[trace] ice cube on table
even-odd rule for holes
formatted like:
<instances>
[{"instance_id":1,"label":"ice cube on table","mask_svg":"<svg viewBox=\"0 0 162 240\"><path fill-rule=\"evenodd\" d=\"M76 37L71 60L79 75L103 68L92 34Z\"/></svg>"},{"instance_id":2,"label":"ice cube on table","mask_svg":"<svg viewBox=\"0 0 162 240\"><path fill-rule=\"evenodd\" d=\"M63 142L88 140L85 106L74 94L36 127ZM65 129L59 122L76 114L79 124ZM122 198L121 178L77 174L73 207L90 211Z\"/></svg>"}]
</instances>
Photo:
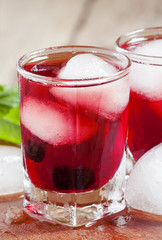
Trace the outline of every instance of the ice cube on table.
<instances>
[{"instance_id":1,"label":"ice cube on table","mask_svg":"<svg viewBox=\"0 0 162 240\"><path fill-rule=\"evenodd\" d=\"M150 56L154 56L161 57L161 60L159 57L159 65L155 64L156 65L151 65L154 63L154 59L148 63L143 63L145 64L138 62L132 62L132 67L131 65L130 71L131 89L136 92L144 95L149 99L156 101L161 100L162 98L162 46L162 39L158 40L155 40L146 42L143 44L136 47L132 52L138 54Z\"/></svg>"},{"instance_id":2,"label":"ice cube on table","mask_svg":"<svg viewBox=\"0 0 162 240\"><path fill-rule=\"evenodd\" d=\"M97 123L91 119L86 116L80 115L78 112L77 117L75 112L69 106L65 107L56 103L50 102L45 103L35 98L31 97L25 97L22 104L21 113L21 119L22 123L27 129L31 131L31 133L38 137L42 140L51 144L57 145L60 144L66 144L79 143L89 138L96 133L99 127Z\"/></svg>"},{"instance_id":3,"label":"ice cube on table","mask_svg":"<svg viewBox=\"0 0 162 240\"><path fill-rule=\"evenodd\" d=\"M128 102L129 96L129 81L126 75L122 80L120 79L111 83L101 84L95 86L77 87L52 87L49 92L56 98L60 100L70 104L75 107L77 103L82 109L93 114L98 114L106 118L115 119L117 115L121 113L126 106ZM105 77L109 76L115 73L117 73L117 69L111 64L96 56L92 54L79 54L70 59L67 63L65 67L60 70L58 77L60 78L73 80L76 79L87 79Z\"/></svg>"},{"instance_id":4,"label":"ice cube on table","mask_svg":"<svg viewBox=\"0 0 162 240\"><path fill-rule=\"evenodd\" d=\"M5 195L9 195L23 192L23 170L21 153L21 149L17 147L9 146L2 146L1 144L0 149L0 197L4 196Z\"/></svg>"},{"instance_id":5,"label":"ice cube on table","mask_svg":"<svg viewBox=\"0 0 162 240\"><path fill-rule=\"evenodd\" d=\"M151 213L162 215L162 188L161 190L162 184L162 143L160 143L160 144L156 146L143 155L138 161L135 165L127 181L126 186L126 198L128 205L135 209L140 210Z\"/></svg>"}]
</instances>

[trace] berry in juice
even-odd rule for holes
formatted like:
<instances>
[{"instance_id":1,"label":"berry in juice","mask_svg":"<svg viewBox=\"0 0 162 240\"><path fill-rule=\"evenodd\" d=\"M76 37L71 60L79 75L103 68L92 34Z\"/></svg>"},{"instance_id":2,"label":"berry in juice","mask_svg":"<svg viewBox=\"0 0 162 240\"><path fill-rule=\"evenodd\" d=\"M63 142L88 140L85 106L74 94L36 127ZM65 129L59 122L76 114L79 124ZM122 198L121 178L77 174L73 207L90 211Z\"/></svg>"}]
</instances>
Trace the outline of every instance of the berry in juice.
<instances>
[{"instance_id":1,"label":"berry in juice","mask_svg":"<svg viewBox=\"0 0 162 240\"><path fill-rule=\"evenodd\" d=\"M47 83L45 82L33 81L20 76L21 108L21 120L22 142L26 170L31 181L34 185L42 189L69 193L90 191L98 188L105 184L113 177L119 166L123 155L126 137L127 128L128 102L127 96L121 99L118 104L111 106L110 103L105 102L105 97L111 101L112 89L118 90L118 82L114 82L110 88L110 94L108 90L110 83L94 86L69 87L61 86L57 86L52 81ZM49 58L36 62L29 62L24 65L24 69L32 73L43 76L58 78L59 72L66 64L72 56L68 54L64 57L49 56ZM125 83L119 89L123 88L125 93Z\"/></svg>"}]
</instances>

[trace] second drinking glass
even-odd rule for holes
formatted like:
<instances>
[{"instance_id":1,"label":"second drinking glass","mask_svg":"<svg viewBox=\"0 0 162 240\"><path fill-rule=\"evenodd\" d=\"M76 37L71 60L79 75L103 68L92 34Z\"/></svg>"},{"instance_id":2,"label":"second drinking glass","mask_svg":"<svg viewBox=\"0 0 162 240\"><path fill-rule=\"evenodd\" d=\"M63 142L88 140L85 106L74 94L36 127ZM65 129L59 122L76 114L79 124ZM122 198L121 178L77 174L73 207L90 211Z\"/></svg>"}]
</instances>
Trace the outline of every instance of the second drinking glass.
<instances>
[{"instance_id":1,"label":"second drinking glass","mask_svg":"<svg viewBox=\"0 0 162 240\"><path fill-rule=\"evenodd\" d=\"M132 61L132 65L130 71L130 79L131 83L130 100L129 116L128 145L128 151L132 158L137 161L143 154L155 146L162 142L162 27L156 27L154 28L150 28L142 29L125 34L121 36L117 39L116 45L116 49L120 52L126 54Z\"/></svg>"}]
</instances>

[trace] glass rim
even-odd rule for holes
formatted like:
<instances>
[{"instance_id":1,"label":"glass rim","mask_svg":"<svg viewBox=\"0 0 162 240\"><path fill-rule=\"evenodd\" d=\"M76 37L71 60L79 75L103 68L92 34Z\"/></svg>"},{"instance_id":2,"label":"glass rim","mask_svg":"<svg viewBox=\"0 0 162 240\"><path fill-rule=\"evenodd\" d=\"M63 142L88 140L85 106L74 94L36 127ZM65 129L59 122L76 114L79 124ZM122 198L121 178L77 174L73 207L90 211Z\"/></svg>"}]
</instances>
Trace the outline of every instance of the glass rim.
<instances>
[{"instance_id":1,"label":"glass rim","mask_svg":"<svg viewBox=\"0 0 162 240\"><path fill-rule=\"evenodd\" d=\"M145 55L145 54L134 53L128 50L121 47L121 42L125 37L126 39L122 44L125 43L129 42L133 38L137 40L139 36L139 40L140 42L145 40L149 36L154 36L156 37L151 39L158 39L157 36L161 31L161 38L162 36L162 26L158 26L160 27L154 27L142 28L132 31L125 33L118 37L115 43L115 46L116 50L128 56L132 61L140 63L147 63L151 65L155 65L160 66L162 65L162 56ZM137 42L136 40L135 44ZM133 41L132 43L134 43Z\"/></svg>"},{"instance_id":2,"label":"glass rim","mask_svg":"<svg viewBox=\"0 0 162 240\"><path fill-rule=\"evenodd\" d=\"M131 66L131 62L129 58L125 54L117 52L116 50L112 50L108 48L98 47L94 46L78 45L63 45L65 46L60 46L44 48L34 51L31 52L24 55L18 60L16 65L18 73L24 77L30 80L47 84L61 86L87 86L98 85L111 82L118 80L119 80L125 76L128 75L130 66ZM62 53L66 51L67 52L74 53L74 49L76 54L79 50L81 51L86 50L83 52L88 53L94 53L99 54L103 53L110 57L111 56L116 57L116 61L118 57L121 62L124 58L126 62L124 67L120 70L113 74L107 76L94 78L68 79L62 79L55 77L49 77L40 75L33 73L30 72L24 69L23 66L26 62L39 56L43 56L47 55L46 52L49 51L49 53ZM63 50L65 51L60 51Z\"/></svg>"}]
</instances>

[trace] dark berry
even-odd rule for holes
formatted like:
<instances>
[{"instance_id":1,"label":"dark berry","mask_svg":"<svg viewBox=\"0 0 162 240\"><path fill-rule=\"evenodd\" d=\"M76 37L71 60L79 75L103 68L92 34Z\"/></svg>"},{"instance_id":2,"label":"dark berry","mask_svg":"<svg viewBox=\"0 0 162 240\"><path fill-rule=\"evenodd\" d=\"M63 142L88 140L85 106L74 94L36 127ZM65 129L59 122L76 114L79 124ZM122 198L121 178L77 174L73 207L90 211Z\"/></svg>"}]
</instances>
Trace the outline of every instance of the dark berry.
<instances>
[{"instance_id":1,"label":"dark berry","mask_svg":"<svg viewBox=\"0 0 162 240\"><path fill-rule=\"evenodd\" d=\"M95 175L93 170L87 167L78 166L76 170L75 186L77 190L83 190L87 189L92 186L95 180Z\"/></svg>"},{"instance_id":2,"label":"dark berry","mask_svg":"<svg viewBox=\"0 0 162 240\"><path fill-rule=\"evenodd\" d=\"M45 155L45 150L43 145L38 143L39 142L29 140L27 143L26 145L25 143L25 151L26 157L34 161L35 162L39 163L40 162L44 159Z\"/></svg>"},{"instance_id":3,"label":"dark berry","mask_svg":"<svg viewBox=\"0 0 162 240\"><path fill-rule=\"evenodd\" d=\"M65 166L60 166L62 167L58 167L54 168L53 173L53 180L55 185L57 189L62 190L71 190L75 188L77 190L83 190L87 189L92 186L95 180L95 176L93 170L87 167L78 166L76 169L71 168L73 167Z\"/></svg>"},{"instance_id":4,"label":"dark berry","mask_svg":"<svg viewBox=\"0 0 162 240\"><path fill-rule=\"evenodd\" d=\"M54 168L53 173L53 181L57 189L62 190L70 190L74 188L74 171L71 167L67 166L62 166Z\"/></svg>"}]
</instances>

